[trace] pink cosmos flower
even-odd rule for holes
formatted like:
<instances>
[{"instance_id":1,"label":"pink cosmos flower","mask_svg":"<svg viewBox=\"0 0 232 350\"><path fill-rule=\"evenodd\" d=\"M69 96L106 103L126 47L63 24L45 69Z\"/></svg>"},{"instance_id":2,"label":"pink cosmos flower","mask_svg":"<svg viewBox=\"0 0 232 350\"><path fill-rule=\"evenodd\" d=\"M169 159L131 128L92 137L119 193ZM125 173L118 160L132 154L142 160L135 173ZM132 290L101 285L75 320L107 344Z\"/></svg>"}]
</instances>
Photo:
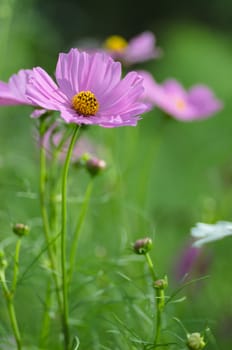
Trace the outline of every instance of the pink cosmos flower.
<instances>
[{"instance_id":1,"label":"pink cosmos flower","mask_svg":"<svg viewBox=\"0 0 232 350\"><path fill-rule=\"evenodd\" d=\"M135 72L130 72L121 81L121 64L118 62L114 62L112 58L104 53L91 53L81 52L76 49L72 49L67 53L60 53L56 69L56 74L57 85L42 68L38 67L33 69L33 74L27 89L27 96L33 103L37 104L46 109L61 111L61 116L67 123L86 124L95 124L105 127L116 127L128 125L135 126L140 118L139 115L147 110L147 106L139 99L143 93L143 79Z\"/></svg>"},{"instance_id":2,"label":"pink cosmos flower","mask_svg":"<svg viewBox=\"0 0 232 350\"><path fill-rule=\"evenodd\" d=\"M182 121L189 121L206 118L210 116L222 108L222 102L216 98L211 90L206 85L195 85L188 91L184 90L180 83L173 79L167 80L161 85L156 82L150 73L143 71L137 71L144 78L144 87L145 89L143 97L144 101L150 102L150 105L156 106L175 118Z\"/></svg>"},{"instance_id":3,"label":"pink cosmos flower","mask_svg":"<svg viewBox=\"0 0 232 350\"><path fill-rule=\"evenodd\" d=\"M30 105L35 107L39 107L37 105L27 98L25 94L26 90L26 86L29 80L29 76L32 74L32 70L27 69L29 70L21 70L17 73L11 76L8 82L9 83L6 83L2 81L0 81L0 105L2 106L17 105ZM40 109L36 109L32 114L33 118L41 115L46 111Z\"/></svg>"},{"instance_id":4,"label":"pink cosmos flower","mask_svg":"<svg viewBox=\"0 0 232 350\"><path fill-rule=\"evenodd\" d=\"M159 57L162 51L154 45L156 45L156 39L153 33L149 31L146 31L133 38L127 43L125 39L119 36L112 36L107 39L105 43L105 47L112 57L114 59L119 60L128 65L145 61Z\"/></svg>"},{"instance_id":5,"label":"pink cosmos flower","mask_svg":"<svg viewBox=\"0 0 232 350\"><path fill-rule=\"evenodd\" d=\"M199 247L192 247L192 241L188 241L182 249L178 254L178 256L173 263L173 275L178 282L180 281L184 282L192 281L196 279L194 283L189 285L188 290L194 296L198 292L203 285L200 279L208 274L212 265L212 261L213 257L210 252L206 251Z\"/></svg>"}]
</instances>

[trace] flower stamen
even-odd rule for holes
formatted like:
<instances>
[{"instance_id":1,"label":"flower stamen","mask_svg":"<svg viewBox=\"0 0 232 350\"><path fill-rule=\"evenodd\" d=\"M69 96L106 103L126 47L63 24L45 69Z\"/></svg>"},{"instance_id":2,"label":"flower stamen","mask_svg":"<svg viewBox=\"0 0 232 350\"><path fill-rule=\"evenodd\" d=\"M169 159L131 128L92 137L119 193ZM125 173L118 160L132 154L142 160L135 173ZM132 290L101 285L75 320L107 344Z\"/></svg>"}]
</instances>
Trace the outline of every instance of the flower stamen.
<instances>
[{"instance_id":1,"label":"flower stamen","mask_svg":"<svg viewBox=\"0 0 232 350\"><path fill-rule=\"evenodd\" d=\"M185 102L183 101L185 100L179 99L176 100L176 105L177 109L182 110L184 110L186 106Z\"/></svg>"},{"instance_id":2,"label":"flower stamen","mask_svg":"<svg viewBox=\"0 0 232 350\"><path fill-rule=\"evenodd\" d=\"M104 45L106 49L119 52L123 52L127 46L128 45L126 40L122 37L121 36L113 35L114 36L110 36L105 42Z\"/></svg>"},{"instance_id":3,"label":"flower stamen","mask_svg":"<svg viewBox=\"0 0 232 350\"><path fill-rule=\"evenodd\" d=\"M99 103L97 100L97 99L94 94L90 91L81 91L72 97L72 106L76 112L77 111L80 115L87 116L92 116L96 114L99 109Z\"/></svg>"}]
</instances>

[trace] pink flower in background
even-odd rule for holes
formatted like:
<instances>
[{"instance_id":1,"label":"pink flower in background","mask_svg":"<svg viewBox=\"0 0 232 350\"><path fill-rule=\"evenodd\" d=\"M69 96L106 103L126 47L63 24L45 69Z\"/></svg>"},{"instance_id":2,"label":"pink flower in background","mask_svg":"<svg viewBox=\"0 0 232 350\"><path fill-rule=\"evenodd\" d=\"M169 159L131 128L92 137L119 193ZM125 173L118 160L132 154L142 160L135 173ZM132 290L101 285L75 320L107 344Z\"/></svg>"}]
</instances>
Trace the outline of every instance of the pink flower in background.
<instances>
[{"instance_id":1,"label":"pink flower in background","mask_svg":"<svg viewBox=\"0 0 232 350\"><path fill-rule=\"evenodd\" d=\"M32 70L20 70L19 72L11 76L8 83L7 83L0 81L0 105L2 106L17 105L28 105L36 107L38 107L38 105L27 98L25 94L26 90L26 86L28 82L29 78L29 76L32 74ZM45 113L45 111L40 109L36 109L32 114L32 116L36 117L41 115Z\"/></svg>"},{"instance_id":2,"label":"pink flower in background","mask_svg":"<svg viewBox=\"0 0 232 350\"><path fill-rule=\"evenodd\" d=\"M112 58L104 53L91 53L81 52L76 49L71 49L68 54L60 53L56 69L56 76L57 84L53 81L47 73L40 67L34 68L27 90L27 96L33 103L37 104L46 109L61 111L61 116L67 123L86 124L90 125L95 124L104 127L135 126L140 118L139 115L147 110L147 106L142 102L140 98L143 93L143 79L135 72L130 72L121 81L121 63L112 61Z\"/></svg>"},{"instance_id":3,"label":"pink flower in background","mask_svg":"<svg viewBox=\"0 0 232 350\"><path fill-rule=\"evenodd\" d=\"M114 59L122 61L126 64L132 64L142 62L159 57L161 53L160 49L156 47L156 41L155 37L153 33L149 31L146 31L131 39L128 43L125 39L120 36L115 35L110 37L106 40L104 45L106 49L112 57Z\"/></svg>"},{"instance_id":4,"label":"pink flower in background","mask_svg":"<svg viewBox=\"0 0 232 350\"><path fill-rule=\"evenodd\" d=\"M151 74L145 71L137 71L144 78L144 87L145 89L143 97L144 101L148 101L150 104L158 107L168 114L181 121L189 121L206 118L219 111L222 107L222 102L216 98L211 90L206 85L196 85L187 91L184 89L180 83L173 79L167 80L162 84L158 84L154 79Z\"/></svg>"},{"instance_id":5,"label":"pink flower in background","mask_svg":"<svg viewBox=\"0 0 232 350\"><path fill-rule=\"evenodd\" d=\"M186 279L189 277L191 278L196 277L200 277L206 275L210 267L212 258L209 254L199 247L194 247L190 241L182 250L179 254L179 258L174 265L174 269L175 269L174 273L177 280Z\"/></svg>"}]
</instances>

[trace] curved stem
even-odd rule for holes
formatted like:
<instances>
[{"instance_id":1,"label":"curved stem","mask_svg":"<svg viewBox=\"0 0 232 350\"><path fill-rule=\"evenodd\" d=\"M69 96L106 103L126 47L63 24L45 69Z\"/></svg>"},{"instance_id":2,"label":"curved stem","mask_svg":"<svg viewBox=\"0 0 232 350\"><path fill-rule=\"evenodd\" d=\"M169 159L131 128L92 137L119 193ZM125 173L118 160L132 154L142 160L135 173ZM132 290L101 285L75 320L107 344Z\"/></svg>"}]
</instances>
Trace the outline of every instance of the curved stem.
<instances>
[{"instance_id":1,"label":"curved stem","mask_svg":"<svg viewBox=\"0 0 232 350\"><path fill-rule=\"evenodd\" d=\"M10 291L6 283L5 277L5 273L2 271L1 270L0 277L0 281L2 285L3 290L7 306L9 316L11 325L16 343L17 345L17 350L21 350L22 348L21 334L20 333L16 316L16 314L13 301L14 296Z\"/></svg>"},{"instance_id":2,"label":"curved stem","mask_svg":"<svg viewBox=\"0 0 232 350\"><path fill-rule=\"evenodd\" d=\"M67 350L69 345L69 335L68 316L69 312L68 307L68 285L67 280L66 257L66 247L67 225L67 183L68 171L71 158L72 152L78 133L80 126L76 125L73 133L67 153L64 166L62 178L62 193L61 216L62 223L61 234L61 269L62 283L63 305L63 318L62 316L63 324L64 339L65 349Z\"/></svg>"},{"instance_id":3,"label":"curved stem","mask_svg":"<svg viewBox=\"0 0 232 350\"><path fill-rule=\"evenodd\" d=\"M93 179L92 177L87 187L82 205L81 210L76 227L74 233L74 234L70 255L69 268L69 275L68 282L70 283L72 279L73 275L76 257L76 254L78 246L78 242L81 230L82 227L85 219L88 207L89 202L93 187Z\"/></svg>"}]
</instances>

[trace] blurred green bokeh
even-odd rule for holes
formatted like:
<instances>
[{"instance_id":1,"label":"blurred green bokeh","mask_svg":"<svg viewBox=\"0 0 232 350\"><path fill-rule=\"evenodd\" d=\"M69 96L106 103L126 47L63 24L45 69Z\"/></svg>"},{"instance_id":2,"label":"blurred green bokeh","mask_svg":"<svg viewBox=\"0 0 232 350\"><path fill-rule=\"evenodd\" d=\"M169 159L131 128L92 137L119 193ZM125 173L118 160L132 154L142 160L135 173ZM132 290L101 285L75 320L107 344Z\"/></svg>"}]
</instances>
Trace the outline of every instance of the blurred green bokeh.
<instances>
[{"instance_id":1,"label":"blurred green bokeh","mask_svg":"<svg viewBox=\"0 0 232 350\"><path fill-rule=\"evenodd\" d=\"M187 87L200 82L209 85L224 104L224 109L215 116L203 121L192 123L183 123L170 119L164 120L160 111L156 110L145 115L137 128L126 128L110 130L95 127L89 132L93 139L105 148L109 169L97 182L81 241L80 256L81 267L77 267L77 284L72 291L73 319L75 315L76 294L82 301L89 292L89 300L77 316L84 319L78 323L84 337L95 326L98 313L118 311L123 319L124 306L120 308L126 294L134 291L132 286L120 279L119 273L124 272L139 279L143 271L143 263L128 259L130 243L142 236L152 236L155 243L154 259L163 273L167 272L175 285L172 267L189 238L189 230L197 221L214 222L218 220L231 220L232 190L232 99L232 67L231 63L232 51L230 36L232 5L229 1L196 1L191 4L181 1L176 8L171 1L161 5L151 2L115 2L112 8L108 2L56 1L0 0L0 80L7 81L10 75L22 68L29 68L40 65L53 74L58 53L69 48L85 37L101 39L110 34L124 34L129 37L147 29L153 30L164 53L162 59L145 64L145 68L152 72L158 81L173 77L179 80ZM10 225L14 222L28 222L33 228L30 238L24 249L23 261L28 264L32 261L36 246L41 242L38 198L37 194L38 172L38 152L35 139L34 121L29 118L30 108L20 107L4 108L0 110L1 125L0 132L0 194L1 240L6 240L10 234ZM202 331L207 320L215 335L220 349L230 349L232 345L230 330L232 319L231 278L231 238L213 243L204 249L212 256L208 279L202 283L198 292L187 291L188 300L178 306L178 315L190 331ZM19 303L18 310L22 312L22 325L29 337L38 331L36 324L27 322L37 311L41 314L42 304L37 303L44 295L41 279L41 266L33 269L21 285L18 293ZM72 180L72 196L82 197L86 178L82 175L77 184ZM102 298L107 302L100 305L97 292L99 287L107 291ZM5 314L1 311L0 332L7 335L7 328L1 323ZM117 300L120 294L122 299L116 306L108 300L114 296ZM25 307L27 298L39 305L34 307ZM104 334L104 322L109 318L107 314L98 329ZM100 337L97 328L92 337ZM90 301L99 303L92 308ZM84 285L80 289L80 279ZM215 349L210 344L207 349ZM75 212L74 204L70 211Z\"/></svg>"}]
</instances>

